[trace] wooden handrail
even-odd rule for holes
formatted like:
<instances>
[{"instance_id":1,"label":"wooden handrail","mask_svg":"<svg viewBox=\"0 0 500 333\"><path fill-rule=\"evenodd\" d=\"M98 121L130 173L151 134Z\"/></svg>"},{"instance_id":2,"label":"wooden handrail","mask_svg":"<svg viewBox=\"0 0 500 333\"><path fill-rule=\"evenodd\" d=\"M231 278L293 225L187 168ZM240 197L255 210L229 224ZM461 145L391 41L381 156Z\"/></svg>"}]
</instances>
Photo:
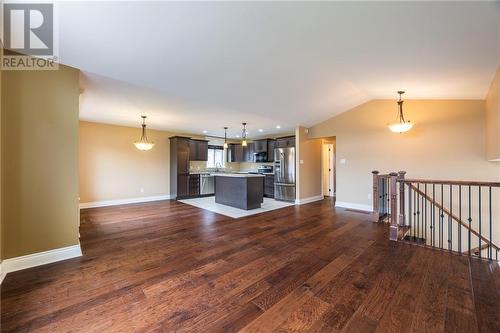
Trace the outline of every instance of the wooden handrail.
<instances>
[{"instance_id":1,"label":"wooden handrail","mask_svg":"<svg viewBox=\"0 0 500 333\"><path fill-rule=\"evenodd\" d=\"M500 248L494 244L489 240L483 236L473 229L468 227L470 226L469 225L461 220L440 204L434 200L414 185L412 183L410 180L404 180L403 182L408 184L411 188L413 190L430 202L447 215L449 216L458 223L467 229L473 234L477 236L487 243L491 244L491 246L497 250L500 250Z\"/></svg>"},{"instance_id":2,"label":"wooden handrail","mask_svg":"<svg viewBox=\"0 0 500 333\"><path fill-rule=\"evenodd\" d=\"M408 184L413 183L425 184L448 185L452 185L473 186L496 187L500 187L500 182L496 182L474 181L467 181L445 180L439 180L419 179L406 179L402 180L397 180Z\"/></svg>"},{"instance_id":3,"label":"wooden handrail","mask_svg":"<svg viewBox=\"0 0 500 333\"><path fill-rule=\"evenodd\" d=\"M479 247L474 248L470 250L471 253L478 255L480 252L481 251L488 248L489 246L489 244L488 243L481 245L481 249L479 249ZM465 250L467 251L463 251L462 254L467 254L469 253L469 250Z\"/></svg>"}]
</instances>

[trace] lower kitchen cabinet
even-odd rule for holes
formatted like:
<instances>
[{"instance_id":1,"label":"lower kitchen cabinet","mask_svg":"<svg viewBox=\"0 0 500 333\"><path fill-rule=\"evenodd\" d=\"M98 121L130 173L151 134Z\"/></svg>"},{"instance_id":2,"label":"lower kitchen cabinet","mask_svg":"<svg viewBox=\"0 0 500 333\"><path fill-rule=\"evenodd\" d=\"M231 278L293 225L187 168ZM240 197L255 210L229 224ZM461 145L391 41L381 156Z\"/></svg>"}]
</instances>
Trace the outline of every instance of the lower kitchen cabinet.
<instances>
[{"instance_id":1,"label":"lower kitchen cabinet","mask_svg":"<svg viewBox=\"0 0 500 333\"><path fill-rule=\"evenodd\" d=\"M264 188L264 195L265 197L274 198L274 175L265 175Z\"/></svg>"},{"instance_id":2,"label":"lower kitchen cabinet","mask_svg":"<svg viewBox=\"0 0 500 333\"><path fill-rule=\"evenodd\" d=\"M198 174L192 174L190 175L189 176L189 196L199 196L200 194L200 175Z\"/></svg>"}]
</instances>

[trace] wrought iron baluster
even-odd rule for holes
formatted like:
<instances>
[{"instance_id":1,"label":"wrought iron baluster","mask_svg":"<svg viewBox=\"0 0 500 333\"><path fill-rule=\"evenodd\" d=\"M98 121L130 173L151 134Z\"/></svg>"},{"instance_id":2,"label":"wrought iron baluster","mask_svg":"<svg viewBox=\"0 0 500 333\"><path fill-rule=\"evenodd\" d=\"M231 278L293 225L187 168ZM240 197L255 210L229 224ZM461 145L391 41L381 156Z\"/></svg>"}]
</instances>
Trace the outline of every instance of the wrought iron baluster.
<instances>
[{"instance_id":1,"label":"wrought iron baluster","mask_svg":"<svg viewBox=\"0 0 500 333\"><path fill-rule=\"evenodd\" d=\"M450 193L449 192L450 198L450 213L448 219L448 248L451 252L452 248L452 220L451 216L453 215L453 211L452 194L452 186L450 183L449 187Z\"/></svg>"},{"instance_id":2,"label":"wrought iron baluster","mask_svg":"<svg viewBox=\"0 0 500 333\"><path fill-rule=\"evenodd\" d=\"M478 250L479 252L478 254L480 259L482 256L482 246L481 242L482 230L482 200L481 195L482 189L480 185L478 189L479 193L479 208L478 206L479 213L479 217L478 221L479 225L479 246Z\"/></svg>"},{"instance_id":3,"label":"wrought iron baluster","mask_svg":"<svg viewBox=\"0 0 500 333\"><path fill-rule=\"evenodd\" d=\"M433 184L433 194L432 201L433 199L432 211L431 230L432 231L431 238L432 245L434 248L435 244L435 184Z\"/></svg>"},{"instance_id":4,"label":"wrought iron baluster","mask_svg":"<svg viewBox=\"0 0 500 333\"><path fill-rule=\"evenodd\" d=\"M489 186L489 255L488 253L490 261L492 258L492 240L493 242L492 233L492 188L493 187Z\"/></svg>"},{"instance_id":5,"label":"wrought iron baluster","mask_svg":"<svg viewBox=\"0 0 500 333\"><path fill-rule=\"evenodd\" d=\"M468 189L468 208L469 206L468 213L469 216L468 219L469 226L468 231L468 252L470 257L471 255L471 224L472 220L471 215L471 187L469 184Z\"/></svg>"},{"instance_id":6,"label":"wrought iron baluster","mask_svg":"<svg viewBox=\"0 0 500 333\"><path fill-rule=\"evenodd\" d=\"M417 183L417 221L416 240L418 243L418 241L420 234L420 183Z\"/></svg>"},{"instance_id":7,"label":"wrought iron baluster","mask_svg":"<svg viewBox=\"0 0 500 333\"><path fill-rule=\"evenodd\" d=\"M459 185L459 220L462 221L462 187L463 186ZM461 243L462 239L461 234L461 224L457 222L457 226L458 230L457 230L459 242L458 240L458 251L460 255L462 253L461 248Z\"/></svg>"},{"instance_id":8,"label":"wrought iron baluster","mask_svg":"<svg viewBox=\"0 0 500 333\"><path fill-rule=\"evenodd\" d=\"M441 184L441 198L440 217L440 228L439 226L440 248L442 249L444 245L444 234L443 229L444 223L443 218L444 220L443 207L444 201L443 184Z\"/></svg>"},{"instance_id":9,"label":"wrought iron baluster","mask_svg":"<svg viewBox=\"0 0 500 333\"><path fill-rule=\"evenodd\" d=\"M424 187L425 201L422 202L425 203L424 210L424 231L423 240L424 238L424 245L428 246L427 245L427 206L428 208L427 200L428 196L427 195L427 184L425 184Z\"/></svg>"}]
</instances>

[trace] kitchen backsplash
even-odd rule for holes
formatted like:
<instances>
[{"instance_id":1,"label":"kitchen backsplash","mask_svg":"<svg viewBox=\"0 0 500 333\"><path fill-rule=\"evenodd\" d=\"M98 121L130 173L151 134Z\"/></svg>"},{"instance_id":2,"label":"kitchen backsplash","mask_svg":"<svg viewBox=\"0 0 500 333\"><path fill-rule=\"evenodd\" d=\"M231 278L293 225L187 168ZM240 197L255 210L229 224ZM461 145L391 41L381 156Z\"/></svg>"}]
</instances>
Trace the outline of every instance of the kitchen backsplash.
<instances>
[{"instance_id":1,"label":"kitchen backsplash","mask_svg":"<svg viewBox=\"0 0 500 333\"><path fill-rule=\"evenodd\" d=\"M225 168L223 168L227 171L257 171L257 168L262 165L273 165L273 163L251 163L247 162L243 163L234 163L226 162L225 164ZM206 166L207 162L205 161L190 161L190 171L194 171L198 172L207 170Z\"/></svg>"}]
</instances>

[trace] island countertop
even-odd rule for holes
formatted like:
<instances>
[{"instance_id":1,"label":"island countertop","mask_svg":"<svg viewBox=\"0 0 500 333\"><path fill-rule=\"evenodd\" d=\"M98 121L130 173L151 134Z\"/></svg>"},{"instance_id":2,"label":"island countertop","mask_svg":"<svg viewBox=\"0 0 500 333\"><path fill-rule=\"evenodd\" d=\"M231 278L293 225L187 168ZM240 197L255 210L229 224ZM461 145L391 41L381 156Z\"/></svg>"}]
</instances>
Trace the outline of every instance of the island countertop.
<instances>
[{"instance_id":1,"label":"island countertop","mask_svg":"<svg viewBox=\"0 0 500 333\"><path fill-rule=\"evenodd\" d=\"M265 177L264 175L258 174L243 174L229 173L227 174L213 174L214 176L219 177L228 177L243 178L260 177Z\"/></svg>"}]
</instances>

